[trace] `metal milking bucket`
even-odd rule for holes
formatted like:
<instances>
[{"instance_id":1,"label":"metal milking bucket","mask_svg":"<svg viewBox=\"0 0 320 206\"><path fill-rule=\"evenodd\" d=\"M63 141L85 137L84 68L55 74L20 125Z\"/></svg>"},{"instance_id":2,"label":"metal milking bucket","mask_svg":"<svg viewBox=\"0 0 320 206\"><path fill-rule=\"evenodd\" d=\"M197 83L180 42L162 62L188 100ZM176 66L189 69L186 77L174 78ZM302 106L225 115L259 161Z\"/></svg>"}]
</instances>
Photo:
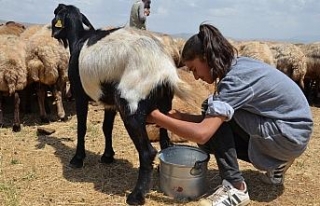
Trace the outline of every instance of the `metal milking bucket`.
<instances>
[{"instance_id":1,"label":"metal milking bucket","mask_svg":"<svg viewBox=\"0 0 320 206\"><path fill-rule=\"evenodd\" d=\"M207 183L206 178L208 161L210 156L199 148L186 145L177 145L172 147L167 148L159 152L158 156L160 161L159 167L160 183L160 188L164 193L166 195L174 198L175 199L194 199L204 194L207 190Z\"/></svg>"}]
</instances>

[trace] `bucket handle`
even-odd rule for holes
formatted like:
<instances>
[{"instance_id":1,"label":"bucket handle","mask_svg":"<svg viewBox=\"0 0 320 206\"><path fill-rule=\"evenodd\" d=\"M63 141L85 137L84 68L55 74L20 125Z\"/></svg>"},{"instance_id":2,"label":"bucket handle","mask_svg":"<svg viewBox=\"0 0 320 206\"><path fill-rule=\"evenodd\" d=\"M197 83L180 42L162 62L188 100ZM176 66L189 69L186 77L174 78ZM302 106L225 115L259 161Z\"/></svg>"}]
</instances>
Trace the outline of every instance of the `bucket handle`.
<instances>
[{"instance_id":1,"label":"bucket handle","mask_svg":"<svg viewBox=\"0 0 320 206\"><path fill-rule=\"evenodd\" d=\"M206 159L201 161L196 161L193 167L191 168L190 173L191 175L196 176L200 175L203 171L202 170L202 164L209 161L210 156L208 155Z\"/></svg>"}]
</instances>

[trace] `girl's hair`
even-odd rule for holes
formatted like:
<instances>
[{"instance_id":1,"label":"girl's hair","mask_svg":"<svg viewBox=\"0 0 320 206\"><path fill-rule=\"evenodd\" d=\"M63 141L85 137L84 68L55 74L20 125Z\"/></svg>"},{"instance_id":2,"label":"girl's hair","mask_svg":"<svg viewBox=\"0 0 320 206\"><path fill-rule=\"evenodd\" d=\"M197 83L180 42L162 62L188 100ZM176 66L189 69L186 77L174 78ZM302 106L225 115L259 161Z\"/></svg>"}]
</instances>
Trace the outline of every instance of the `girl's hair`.
<instances>
[{"instance_id":1,"label":"girl's hair","mask_svg":"<svg viewBox=\"0 0 320 206\"><path fill-rule=\"evenodd\" d=\"M224 77L229 70L235 57L236 50L229 42L220 32L218 29L211 25L207 24L201 24L199 28L199 33L194 35L187 40L183 49L182 54L182 61L188 61L193 60L197 57L203 60L207 60L207 62L212 71L211 70L212 75L215 80L218 78L220 79Z\"/></svg>"}]
</instances>

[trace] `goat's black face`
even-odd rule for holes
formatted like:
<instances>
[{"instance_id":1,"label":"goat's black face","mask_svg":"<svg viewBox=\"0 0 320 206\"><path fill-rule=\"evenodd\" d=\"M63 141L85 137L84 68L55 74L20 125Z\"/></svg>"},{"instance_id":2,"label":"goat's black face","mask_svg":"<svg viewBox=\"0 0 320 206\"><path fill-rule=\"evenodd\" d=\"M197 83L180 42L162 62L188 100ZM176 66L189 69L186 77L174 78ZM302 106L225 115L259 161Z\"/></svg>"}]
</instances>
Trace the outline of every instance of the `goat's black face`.
<instances>
[{"instance_id":1,"label":"goat's black face","mask_svg":"<svg viewBox=\"0 0 320 206\"><path fill-rule=\"evenodd\" d=\"M63 19L60 18L56 16L52 21L51 23L52 25L52 36L57 39L62 39L66 38L66 33L64 31L65 26L64 23Z\"/></svg>"},{"instance_id":2,"label":"goat's black face","mask_svg":"<svg viewBox=\"0 0 320 206\"><path fill-rule=\"evenodd\" d=\"M66 33L67 21L66 23L65 18L66 14L62 11L60 10L55 16L55 18L53 18L51 23L52 29L52 37L56 38L57 40L62 41L65 47L69 46L68 45L67 40L67 31Z\"/></svg>"}]
</instances>

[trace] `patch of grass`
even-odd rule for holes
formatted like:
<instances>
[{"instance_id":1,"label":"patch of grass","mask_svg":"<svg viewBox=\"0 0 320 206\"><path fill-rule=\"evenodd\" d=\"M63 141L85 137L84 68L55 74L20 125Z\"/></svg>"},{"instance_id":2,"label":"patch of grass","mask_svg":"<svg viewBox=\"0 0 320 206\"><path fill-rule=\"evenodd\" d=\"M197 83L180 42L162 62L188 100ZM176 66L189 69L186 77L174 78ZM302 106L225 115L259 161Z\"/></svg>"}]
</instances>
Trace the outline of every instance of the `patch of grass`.
<instances>
[{"instance_id":1,"label":"patch of grass","mask_svg":"<svg viewBox=\"0 0 320 206\"><path fill-rule=\"evenodd\" d=\"M16 189L15 188L13 184L9 183L1 183L0 181L0 204L3 204L7 206L18 206L18 202Z\"/></svg>"},{"instance_id":2,"label":"patch of grass","mask_svg":"<svg viewBox=\"0 0 320 206\"><path fill-rule=\"evenodd\" d=\"M28 181L36 179L36 177L37 177L35 172L31 171L33 172L28 172L23 178L22 176L22 180L28 180Z\"/></svg>"},{"instance_id":3,"label":"patch of grass","mask_svg":"<svg viewBox=\"0 0 320 206\"><path fill-rule=\"evenodd\" d=\"M12 159L11 162L12 166L13 165L19 164L19 161L16 159Z\"/></svg>"}]
</instances>

